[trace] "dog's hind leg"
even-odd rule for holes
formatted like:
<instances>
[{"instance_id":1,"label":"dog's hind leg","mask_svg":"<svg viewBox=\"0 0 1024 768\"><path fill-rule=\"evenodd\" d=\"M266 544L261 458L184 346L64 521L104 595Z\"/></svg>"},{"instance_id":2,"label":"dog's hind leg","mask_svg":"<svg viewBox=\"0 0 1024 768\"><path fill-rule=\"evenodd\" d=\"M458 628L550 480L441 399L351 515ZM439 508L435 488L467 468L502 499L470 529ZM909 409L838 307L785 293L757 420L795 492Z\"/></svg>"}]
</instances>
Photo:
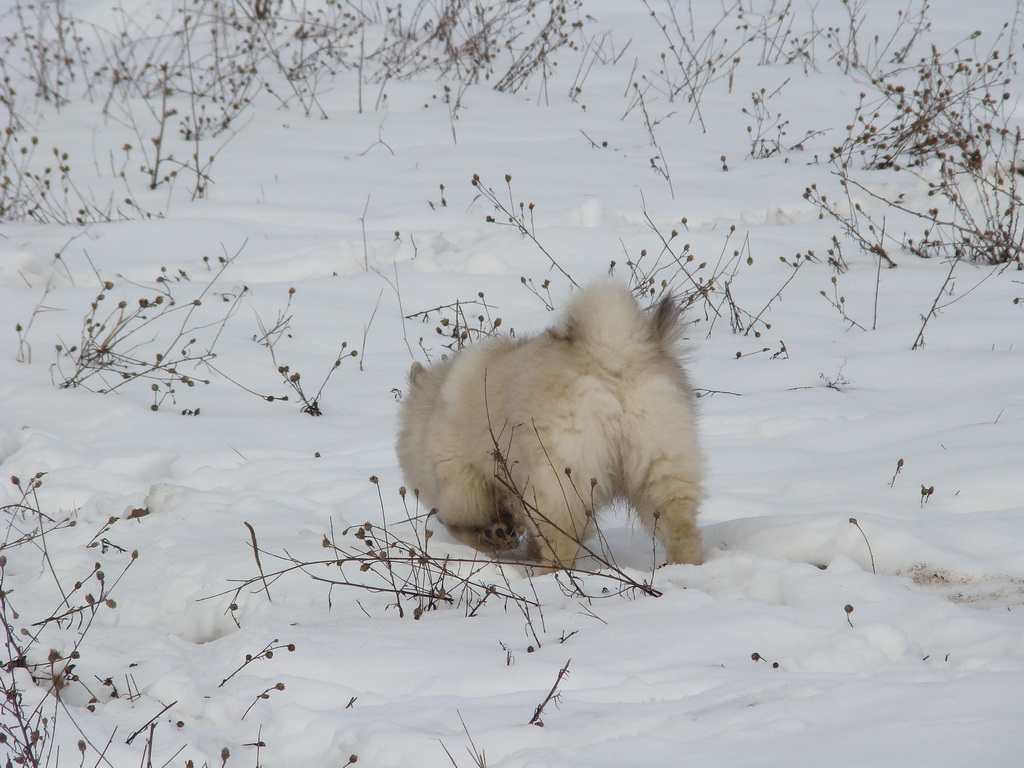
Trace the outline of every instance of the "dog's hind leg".
<instances>
[{"instance_id":1,"label":"dog's hind leg","mask_svg":"<svg viewBox=\"0 0 1024 768\"><path fill-rule=\"evenodd\" d=\"M702 487L703 463L699 448L689 395L680 379L667 376L651 376L636 384L627 403L624 434L621 448L623 492L638 514L642 523L657 536L665 548L668 562L698 564L702 563L701 538L696 521L703 495Z\"/></svg>"},{"instance_id":2,"label":"dog's hind leg","mask_svg":"<svg viewBox=\"0 0 1024 768\"><path fill-rule=\"evenodd\" d=\"M665 549L668 563L702 564L703 560L700 532L696 522L701 494L699 483L691 477L692 468L685 463L666 459L657 459L651 464L644 483L634 488L629 499L635 508L643 524L654 533Z\"/></svg>"},{"instance_id":3,"label":"dog's hind leg","mask_svg":"<svg viewBox=\"0 0 1024 768\"><path fill-rule=\"evenodd\" d=\"M653 529L657 538L665 548L668 563L701 564L703 561L701 535L696 523L696 504L687 498L676 497L660 505L637 505L638 512L646 527Z\"/></svg>"},{"instance_id":4,"label":"dog's hind leg","mask_svg":"<svg viewBox=\"0 0 1024 768\"><path fill-rule=\"evenodd\" d=\"M672 432L649 430L644 434L640 445L628 442L624 452L624 473L625 495L636 510L643 525L655 534L664 547L669 563L701 564L703 560L700 532L696 522L703 495L701 483L703 467L700 454L690 430L680 429Z\"/></svg>"},{"instance_id":5,"label":"dog's hind leg","mask_svg":"<svg viewBox=\"0 0 1024 768\"><path fill-rule=\"evenodd\" d=\"M563 533L560 529L547 523L539 523L534 537L531 541L531 553L535 554L541 565L541 573L548 573L573 567L581 549L580 539Z\"/></svg>"},{"instance_id":6,"label":"dog's hind leg","mask_svg":"<svg viewBox=\"0 0 1024 768\"><path fill-rule=\"evenodd\" d=\"M573 567L579 554L586 534L590 516L582 501L574 495L573 488L567 487L564 493L558 482L553 479L546 482L532 485L522 499L525 516L530 522L530 555L540 561L542 572L546 573Z\"/></svg>"}]
</instances>

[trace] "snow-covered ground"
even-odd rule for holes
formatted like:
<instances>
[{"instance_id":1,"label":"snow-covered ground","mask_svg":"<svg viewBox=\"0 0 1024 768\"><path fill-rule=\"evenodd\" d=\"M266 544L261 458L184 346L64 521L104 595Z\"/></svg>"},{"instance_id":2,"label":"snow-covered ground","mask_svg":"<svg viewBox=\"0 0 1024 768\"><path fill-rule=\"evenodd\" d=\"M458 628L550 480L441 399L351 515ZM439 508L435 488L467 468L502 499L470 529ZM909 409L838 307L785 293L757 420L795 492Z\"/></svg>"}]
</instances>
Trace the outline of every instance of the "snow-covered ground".
<instances>
[{"instance_id":1,"label":"snow-covered ground","mask_svg":"<svg viewBox=\"0 0 1024 768\"><path fill-rule=\"evenodd\" d=\"M8 639L4 689L21 691L21 718L48 717L41 764L143 766L400 766L541 766L1013 766L1024 751L1024 303L1020 256L1003 266L922 258L890 245L891 270L803 195L810 185L843 202L829 152L847 137L860 94L873 86L836 51L850 52L851 23L866 61L901 26L889 2L676 3L676 20L692 48L724 55L713 74L668 98L669 82L686 83L670 47L669 5L586 0L566 10L572 44L551 54L558 67L512 94L491 87L505 69L473 86L429 68L408 78L383 78L371 59L318 80L315 99L257 94L226 132L204 139L197 157L214 156L202 196L188 167L150 191L146 165L161 109L172 109L162 150L182 160L196 150L177 129L194 104L181 94L124 97L79 75L61 109L34 97L26 60L8 52L22 145L35 135L34 173L67 152L68 204L55 169L49 199L73 216L83 198L109 213L76 225L22 218L0 222L0 500L5 506L2 574ZM491 562L456 542L406 495L392 444L408 366L447 354L458 301L471 333L543 330L577 283L632 270L685 294L716 276L707 298L691 302L688 358L708 467L704 565L659 567L661 554L623 508L605 511L600 528L615 567L586 562L576 581ZM960 45L961 56L1020 53L1013 5L935 0L907 61ZM386 534L415 545L433 527L421 580L450 555L446 603L397 594L384 566L315 566ZM67 3L96 63L110 47L101 30L159 31L158 4ZM91 317L132 376L163 354L177 373L127 379L74 366ZM927 210L934 160L917 172L851 169L878 196ZM739 45L772 11L787 24L763 27L808 54L789 64L761 38ZM863 210L898 233L924 225L851 187ZM381 40L387 12L371 2L375 19L351 40L350 63ZM1015 129L1022 80L1011 65L1004 114ZM286 379L298 371L302 389L323 415L309 416ZM536 727L527 723L568 665ZM4 34L25 34L16 14L6 14ZM769 110L761 132L753 116L759 102ZM13 703L1 717L17 733ZM372 524L363 540L350 527Z\"/></svg>"}]
</instances>

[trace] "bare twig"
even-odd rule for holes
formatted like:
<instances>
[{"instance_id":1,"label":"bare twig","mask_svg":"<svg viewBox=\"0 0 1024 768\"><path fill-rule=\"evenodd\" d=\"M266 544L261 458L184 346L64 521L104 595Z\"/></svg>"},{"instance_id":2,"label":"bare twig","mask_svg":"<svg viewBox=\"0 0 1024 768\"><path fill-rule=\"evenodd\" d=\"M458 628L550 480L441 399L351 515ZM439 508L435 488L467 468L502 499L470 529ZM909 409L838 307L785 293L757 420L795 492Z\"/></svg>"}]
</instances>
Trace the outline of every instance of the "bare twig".
<instances>
[{"instance_id":1,"label":"bare twig","mask_svg":"<svg viewBox=\"0 0 1024 768\"><path fill-rule=\"evenodd\" d=\"M266 579L260 559L256 533L253 527L250 523L243 521L250 534L251 540L251 544L255 561L260 574L264 590L267 596L269 602L273 602L269 590L269 586Z\"/></svg>"},{"instance_id":2,"label":"bare twig","mask_svg":"<svg viewBox=\"0 0 1024 768\"><path fill-rule=\"evenodd\" d=\"M866 535L856 518L850 517L849 522L855 526L861 533L867 546L870 558L872 570L872 573L877 575L873 553L870 543Z\"/></svg>"},{"instance_id":3,"label":"bare twig","mask_svg":"<svg viewBox=\"0 0 1024 768\"><path fill-rule=\"evenodd\" d=\"M560 670L552 687L545 698L535 709L532 717L527 724L536 725L543 728L544 722L540 719L545 708L553 699L557 705L560 696L557 692L558 687L563 679L568 673L569 666L571 662L571 657Z\"/></svg>"}]
</instances>

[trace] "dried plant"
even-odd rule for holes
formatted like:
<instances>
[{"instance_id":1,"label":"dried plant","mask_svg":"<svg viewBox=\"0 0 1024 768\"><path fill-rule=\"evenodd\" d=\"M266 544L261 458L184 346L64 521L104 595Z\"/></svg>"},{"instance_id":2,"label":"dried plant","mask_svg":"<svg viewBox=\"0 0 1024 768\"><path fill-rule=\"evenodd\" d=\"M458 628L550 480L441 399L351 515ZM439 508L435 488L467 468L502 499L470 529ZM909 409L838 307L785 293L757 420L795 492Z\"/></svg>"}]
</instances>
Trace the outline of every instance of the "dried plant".
<instances>
[{"instance_id":1,"label":"dried plant","mask_svg":"<svg viewBox=\"0 0 1024 768\"><path fill-rule=\"evenodd\" d=\"M477 299L461 300L406 315L405 319L435 324L435 334L447 340L442 345L450 351L457 351L476 340L505 334L514 335L514 331L506 331L502 326L502 318L491 314L495 307L487 302L483 291L477 293ZM432 356L425 344L425 340L422 336L418 343L429 361Z\"/></svg>"},{"instance_id":2,"label":"dried plant","mask_svg":"<svg viewBox=\"0 0 1024 768\"><path fill-rule=\"evenodd\" d=\"M92 709L99 699L77 672L83 644L99 612L117 609L112 593L139 556L133 550L117 578L109 579L100 563L95 563L87 574L69 587L59 577L50 555L48 537L75 526L76 520L68 514L52 515L42 511L39 495L45 473L38 472L27 483L14 476L10 480L21 495L20 500L0 508L8 523L0 550L0 619L3 625L0 659L0 739L8 753L7 764L39 768L57 764L59 755L53 735L65 719L78 729L74 718L63 718L65 691L72 687L83 690ZM8 558L40 557L60 599L50 610L36 603L17 609L10 599L16 588L8 582ZM79 749L83 762L87 753L103 761L104 747L96 747L80 729ZM28 694L30 688L38 688L46 695Z\"/></svg>"},{"instance_id":3,"label":"dried plant","mask_svg":"<svg viewBox=\"0 0 1024 768\"><path fill-rule=\"evenodd\" d=\"M527 724L544 727L544 723L541 717L545 708L549 703L553 702L557 705L559 703L561 694L557 692L558 688L562 681L568 674L571 659L570 658L560 670L552 687L543 701L536 707L532 716Z\"/></svg>"},{"instance_id":4,"label":"dried plant","mask_svg":"<svg viewBox=\"0 0 1024 768\"><path fill-rule=\"evenodd\" d=\"M504 584L491 581L481 575L493 565L490 561L457 558L434 553L429 545L433 532L425 524L436 512L421 512L405 507L406 517L396 522L388 522L377 478L370 477L378 491L383 522L379 525L370 522L346 528L339 534L332 528L322 539L322 548L330 552L325 558L303 558L284 552L275 552L260 548L254 543L253 551L259 575L242 580L235 589L205 599L232 595L231 608L236 611L241 592L254 588L270 597L272 584L288 574L301 573L316 582L328 585L328 607L332 603L334 588L345 587L387 597L384 610L394 609L400 617L410 616L416 620L445 606L460 607L467 616L475 615L489 602L511 602L531 608L540 608L536 602L513 590L506 579ZM403 487L400 492L404 506L409 498ZM418 504L418 493L412 497Z\"/></svg>"},{"instance_id":5,"label":"dried plant","mask_svg":"<svg viewBox=\"0 0 1024 768\"><path fill-rule=\"evenodd\" d=\"M425 70L433 70L460 83L474 84L484 80L492 81L496 90L515 93L522 90L538 72L544 82L555 64L554 55L560 48L573 45L572 32L583 25L577 15L581 0L527 0L515 3L491 4L478 0L443 0L437 3L420 0L408 8L398 5L388 7L382 20L387 31L384 44L367 57L371 64L380 67L376 80L403 79Z\"/></svg>"},{"instance_id":6,"label":"dried plant","mask_svg":"<svg viewBox=\"0 0 1024 768\"><path fill-rule=\"evenodd\" d=\"M508 198L507 204L492 188L483 183L479 175L474 173L471 181L472 185L502 216L501 221L490 214L486 217L488 222L514 228L524 237L532 241L549 260L552 267L561 273L575 288L580 286L567 271L563 269L554 257L537 238L534 217L535 206L532 202L528 204L524 202L515 203L511 185L512 176L507 172L504 177Z\"/></svg>"},{"instance_id":7,"label":"dried plant","mask_svg":"<svg viewBox=\"0 0 1024 768\"><path fill-rule=\"evenodd\" d=\"M151 287L135 286L149 295L130 301L124 297L106 311L106 303L116 284L97 275L101 287L84 318L79 342L69 344L61 340L57 346L58 360L54 367L54 376L62 388L80 387L101 393L114 392L134 381L148 382L153 393L152 409L157 410L168 397L174 402L175 386L194 387L196 383L208 384L210 380L198 378L186 371L210 360L216 355L213 350L225 325L237 310L248 289L243 286L215 297L226 307L212 320L200 308L213 294L214 286L242 249L233 255L220 257L215 271L193 298L184 302L175 297L177 286L191 282L188 274L182 270L173 273L163 268ZM205 336L205 347L199 347L199 336Z\"/></svg>"},{"instance_id":8,"label":"dried plant","mask_svg":"<svg viewBox=\"0 0 1024 768\"><path fill-rule=\"evenodd\" d=\"M670 3L664 11L655 10L648 0L644 0L644 6L659 28L667 46L667 52L662 54L662 66L659 71L643 77L671 102L684 101L691 105L690 121L697 120L703 131L707 131L701 108L701 101L705 90L714 83L725 79L731 92L734 73L740 62L740 52L749 40L741 28L740 35L731 39L723 31L732 23L731 15L743 5L739 2L733 3L724 10L721 18L705 30L696 31L692 12L688 20L681 17L676 4Z\"/></svg>"}]
</instances>

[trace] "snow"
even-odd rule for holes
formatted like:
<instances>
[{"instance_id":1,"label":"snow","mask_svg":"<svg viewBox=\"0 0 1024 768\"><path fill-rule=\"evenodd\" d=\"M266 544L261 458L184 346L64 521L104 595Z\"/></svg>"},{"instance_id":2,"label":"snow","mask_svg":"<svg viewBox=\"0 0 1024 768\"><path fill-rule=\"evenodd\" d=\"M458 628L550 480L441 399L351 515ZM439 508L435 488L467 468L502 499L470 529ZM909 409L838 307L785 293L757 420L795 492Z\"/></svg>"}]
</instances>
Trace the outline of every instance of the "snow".
<instances>
[{"instance_id":1,"label":"snow","mask_svg":"<svg viewBox=\"0 0 1024 768\"><path fill-rule=\"evenodd\" d=\"M959 263L918 349L910 349L951 268L948 262L892 250L898 269L881 268L802 196L811 183L840 197L827 154L842 139L865 83L842 71L819 38L813 68L749 57L703 91L699 120L690 102L648 95L655 147L629 83L656 71L667 43L644 6L605 0L583 0L576 48L557 51L558 70L513 95L481 83L463 89L455 117L436 72L376 83L350 68L323 82L317 100L327 119L260 95L228 136L212 139L209 195L193 200L187 173L151 192L140 172L139 138L81 93L58 112L19 81L19 102L42 164L53 146L68 152L76 184L97 200L124 198L124 183L108 170L134 144L126 179L141 208L164 216L72 224L0 221L0 504L15 505L35 473L46 473L26 503L47 516L46 536L10 545L41 522L38 513L6 507L3 582L12 627L36 635L27 660L41 671L51 650L80 654L58 704L44 676L13 670L26 703L50 714L51 764L216 766L225 765L318 766L471 766L475 749L492 768L559 766L795 765L1016 766L1024 747L1019 705L1024 683L1024 312L1018 269ZM686 363L697 390L700 434L708 465L704 565L659 567L661 554L625 509L606 510L600 529L622 574L661 593L660 598L629 589L600 563L585 563L578 583L475 555L432 522L431 554L466 559L459 572L521 599L465 594L414 619L415 600L373 591L314 580L340 577L338 568L311 566L270 577L285 566L332 559L324 541L361 546L346 529L367 522L415 542L415 499L398 495L403 482L392 447L407 368L449 352L435 328L458 299L471 326L526 334L546 327L573 287L609 273L627 279L629 258L652 266L671 230L674 253L692 252L704 278L727 262L735 304L761 319L756 334L735 333L700 300L692 308ZM172 312L131 338L143 359L197 337L192 353L213 349L212 365L181 363L196 386L130 381L109 393L57 386L74 367L54 347L75 345L103 280L111 281L96 317L169 289L180 307L203 295L191 318ZM977 27L986 52L1012 9L932 2L926 40L946 50ZM787 120L787 143L817 130L803 148L762 159L749 158L750 93L781 88L767 107ZM862 171L858 179L881 194L927 202L926 183L893 171ZM792 4L795 29L845 23L843 3ZM81 20L112 29L120 16L99 0L68 4ZM864 35L892 28L895 11L882 0L866 0ZM276 368L285 365L318 400L323 416L309 417ZM532 241L470 183L474 175L516 214L522 201ZM723 17L719 4L693 3L695 22L704 32ZM917 232L921 227L864 196L864 210ZM526 724L567 663L569 668L538 727ZM256 339L283 317L290 320L270 351ZM125 8L142 28L157 12L141 0ZM681 292L689 285L669 259L659 274ZM836 234L848 271L825 263ZM381 587L386 582L353 566L344 576ZM97 563L114 606L85 604L101 594ZM185 158L191 147L170 129L174 153ZM813 250L818 258L793 268L794 255ZM36 624L83 605L66 621ZM657 155L672 183L650 166Z\"/></svg>"}]
</instances>

